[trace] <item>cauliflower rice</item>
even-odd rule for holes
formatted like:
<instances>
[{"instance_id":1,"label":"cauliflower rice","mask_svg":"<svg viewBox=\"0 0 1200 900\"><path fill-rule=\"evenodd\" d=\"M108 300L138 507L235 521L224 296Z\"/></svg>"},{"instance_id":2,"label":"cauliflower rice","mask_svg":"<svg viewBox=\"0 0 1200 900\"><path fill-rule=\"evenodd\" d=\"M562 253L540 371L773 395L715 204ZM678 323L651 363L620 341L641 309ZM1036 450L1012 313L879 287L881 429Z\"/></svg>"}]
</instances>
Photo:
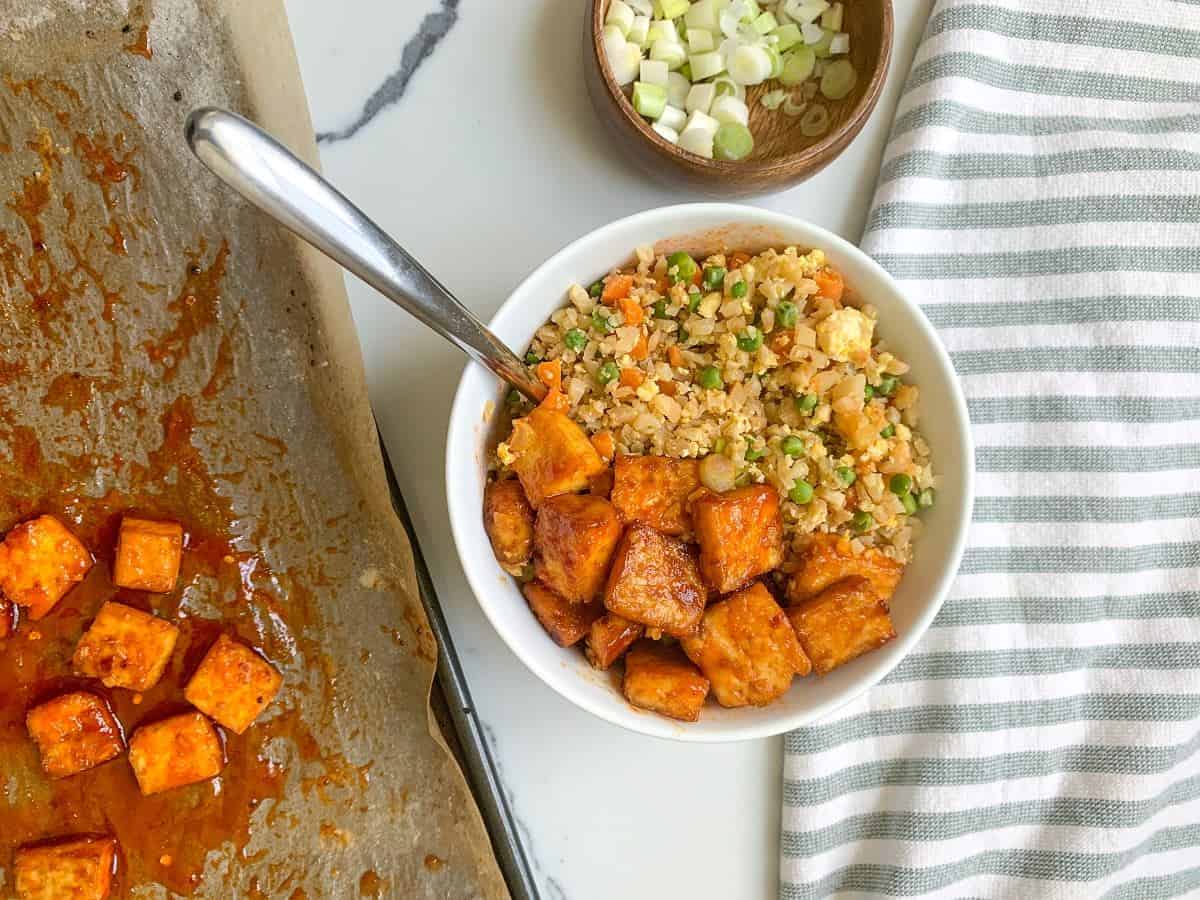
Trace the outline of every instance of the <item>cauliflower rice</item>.
<instances>
[{"instance_id":1,"label":"cauliflower rice","mask_svg":"<svg viewBox=\"0 0 1200 900\"><path fill-rule=\"evenodd\" d=\"M917 505L931 505L936 484L927 443L918 432L919 388L901 381L910 368L876 335L876 310L846 289L821 250L769 249L754 256L742 253L716 254L699 261L694 277L647 247L636 250L636 267L613 273L633 275L627 298L615 302L602 300L603 284L570 286L566 303L537 331L525 360L530 364L559 360L569 416L591 435L609 431L619 454L701 458L722 453L736 466L736 484L770 483L781 493L785 551L782 571L791 572L813 533L830 532L848 536L857 552L869 546L907 564L920 526ZM894 475L909 476L911 490L898 493L889 487ZM509 396L514 416L528 409L519 395ZM507 446L497 447L497 468L506 468Z\"/></svg>"}]
</instances>

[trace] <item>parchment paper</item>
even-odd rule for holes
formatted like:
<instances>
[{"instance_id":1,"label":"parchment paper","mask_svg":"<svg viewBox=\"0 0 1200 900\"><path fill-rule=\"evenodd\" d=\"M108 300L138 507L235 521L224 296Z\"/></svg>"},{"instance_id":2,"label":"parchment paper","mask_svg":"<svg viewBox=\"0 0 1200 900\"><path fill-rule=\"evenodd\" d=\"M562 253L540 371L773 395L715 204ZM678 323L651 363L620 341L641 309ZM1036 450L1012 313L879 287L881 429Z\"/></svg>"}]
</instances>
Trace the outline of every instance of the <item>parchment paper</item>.
<instances>
[{"instance_id":1,"label":"parchment paper","mask_svg":"<svg viewBox=\"0 0 1200 900\"><path fill-rule=\"evenodd\" d=\"M216 621L259 646L285 674L284 692L246 736L229 736L230 765L220 780L152 804L140 799L124 759L48 787L19 721L0 722L0 897L12 893L11 859L16 844L69 830L117 832L125 843L121 895L162 896L172 891L208 897L314 897L499 898L507 896L476 806L428 711L436 651L416 590L410 546L390 507L354 329L339 271L223 190L188 153L181 138L185 115L193 107L212 103L244 112L315 165L316 150L285 17L278 0L0 0L0 444L0 531L40 510L62 515L88 542L101 562L44 623L23 622L16 636L0 642L0 656L22 654L62 676L75 638L111 591L104 580L115 520L127 509L184 519L190 546L179 590L165 597L115 595L189 625L165 681L184 679ZM127 731L178 699L173 685L137 705L117 697ZM178 866L196 844L212 845L198 882ZM211 807L238 833L223 835L196 818ZM125 787L136 814L113 808ZM69 823L51 809L59 800L75 811ZM137 815L156 834L133 837ZM235 782L254 772L254 793Z\"/></svg>"}]
</instances>

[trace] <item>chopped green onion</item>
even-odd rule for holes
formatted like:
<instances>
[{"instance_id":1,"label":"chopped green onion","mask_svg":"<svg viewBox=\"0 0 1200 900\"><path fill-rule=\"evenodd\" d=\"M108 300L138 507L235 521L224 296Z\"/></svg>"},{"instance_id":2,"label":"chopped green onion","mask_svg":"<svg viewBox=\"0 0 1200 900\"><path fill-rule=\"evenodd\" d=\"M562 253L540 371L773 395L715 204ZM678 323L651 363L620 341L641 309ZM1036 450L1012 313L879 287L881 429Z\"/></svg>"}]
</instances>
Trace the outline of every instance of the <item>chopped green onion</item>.
<instances>
[{"instance_id":1,"label":"chopped green onion","mask_svg":"<svg viewBox=\"0 0 1200 900\"><path fill-rule=\"evenodd\" d=\"M745 298L748 292L748 284L743 280L739 280L732 285L730 289L731 296L736 299L740 299Z\"/></svg>"},{"instance_id":2,"label":"chopped green onion","mask_svg":"<svg viewBox=\"0 0 1200 900\"><path fill-rule=\"evenodd\" d=\"M506 397L506 400L508 404L515 406L519 405L522 401L522 396L520 392L514 389L509 391Z\"/></svg>"},{"instance_id":3,"label":"chopped green onion","mask_svg":"<svg viewBox=\"0 0 1200 900\"><path fill-rule=\"evenodd\" d=\"M597 308L592 315L592 327L601 333L607 335L613 331L613 327L610 320L603 310L603 308Z\"/></svg>"},{"instance_id":4,"label":"chopped green onion","mask_svg":"<svg viewBox=\"0 0 1200 900\"><path fill-rule=\"evenodd\" d=\"M697 310L702 300L702 293L698 288L692 287L689 291L688 309L689 313L695 313Z\"/></svg>"},{"instance_id":5,"label":"chopped green onion","mask_svg":"<svg viewBox=\"0 0 1200 900\"><path fill-rule=\"evenodd\" d=\"M660 38L652 43L649 56L651 60L657 60L665 62L670 70L678 70L688 59L687 53L677 39Z\"/></svg>"},{"instance_id":6,"label":"chopped green onion","mask_svg":"<svg viewBox=\"0 0 1200 900\"><path fill-rule=\"evenodd\" d=\"M748 461L756 461L761 459L766 456L768 452L766 448L757 449L747 448L745 455L745 459Z\"/></svg>"},{"instance_id":7,"label":"chopped green onion","mask_svg":"<svg viewBox=\"0 0 1200 900\"><path fill-rule=\"evenodd\" d=\"M656 12L664 19L675 19L686 14L690 6L689 0L654 0Z\"/></svg>"},{"instance_id":8,"label":"chopped green onion","mask_svg":"<svg viewBox=\"0 0 1200 900\"><path fill-rule=\"evenodd\" d=\"M647 43L647 38L650 22L650 17L643 15L636 15L626 37L629 43L642 47Z\"/></svg>"},{"instance_id":9,"label":"chopped green onion","mask_svg":"<svg viewBox=\"0 0 1200 900\"><path fill-rule=\"evenodd\" d=\"M699 266L690 255L679 250L667 257L668 275L673 283L692 283Z\"/></svg>"},{"instance_id":10,"label":"chopped green onion","mask_svg":"<svg viewBox=\"0 0 1200 900\"><path fill-rule=\"evenodd\" d=\"M856 481L857 476L853 468L849 467L840 467L836 469L836 474L843 485L848 487Z\"/></svg>"},{"instance_id":11,"label":"chopped green onion","mask_svg":"<svg viewBox=\"0 0 1200 900\"><path fill-rule=\"evenodd\" d=\"M536 365L542 361L538 355L531 350L525 354L524 360L527 365Z\"/></svg>"},{"instance_id":12,"label":"chopped green onion","mask_svg":"<svg viewBox=\"0 0 1200 900\"><path fill-rule=\"evenodd\" d=\"M830 46L835 34L834 32L826 29L822 29L821 37L814 43L810 45L816 56L823 59L830 57Z\"/></svg>"},{"instance_id":13,"label":"chopped green onion","mask_svg":"<svg viewBox=\"0 0 1200 900\"><path fill-rule=\"evenodd\" d=\"M761 35L766 35L772 32L779 27L778 21L772 13L768 11L762 13L755 18L752 23L753 28Z\"/></svg>"},{"instance_id":14,"label":"chopped green onion","mask_svg":"<svg viewBox=\"0 0 1200 900\"><path fill-rule=\"evenodd\" d=\"M780 442L780 449L785 455L796 458L802 456L804 452L804 443L802 439L795 435L788 435Z\"/></svg>"},{"instance_id":15,"label":"chopped green onion","mask_svg":"<svg viewBox=\"0 0 1200 900\"><path fill-rule=\"evenodd\" d=\"M813 486L807 482L802 480L796 480L788 492L788 498L793 502L797 504L802 505L809 503L813 497Z\"/></svg>"},{"instance_id":16,"label":"chopped green onion","mask_svg":"<svg viewBox=\"0 0 1200 900\"><path fill-rule=\"evenodd\" d=\"M599 298L603 292L604 286L603 280L597 280L591 284L588 290L589 295L593 298Z\"/></svg>"},{"instance_id":17,"label":"chopped green onion","mask_svg":"<svg viewBox=\"0 0 1200 900\"><path fill-rule=\"evenodd\" d=\"M669 106L682 110L685 106L687 96L691 87L690 74L685 76L682 70L669 72L667 85ZM680 122L678 127L683 128L683 122ZM670 127L676 128L675 124Z\"/></svg>"},{"instance_id":18,"label":"chopped green onion","mask_svg":"<svg viewBox=\"0 0 1200 900\"><path fill-rule=\"evenodd\" d=\"M660 86L665 90L668 82L669 71L665 62L653 60L642 60L640 64L639 82Z\"/></svg>"},{"instance_id":19,"label":"chopped green onion","mask_svg":"<svg viewBox=\"0 0 1200 900\"><path fill-rule=\"evenodd\" d=\"M869 513L862 510L855 512L852 518L852 525L858 533L863 533L871 529L875 523L874 517Z\"/></svg>"},{"instance_id":20,"label":"chopped green onion","mask_svg":"<svg viewBox=\"0 0 1200 900\"><path fill-rule=\"evenodd\" d=\"M564 342L569 349L577 352L582 350L586 345L588 340L586 334L581 330L577 328L572 328L565 333L564 338Z\"/></svg>"},{"instance_id":21,"label":"chopped green onion","mask_svg":"<svg viewBox=\"0 0 1200 900\"><path fill-rule=\"evenodd\" d=\"M749 117L749 110L745 103L735 97L729 96L714 98L708 113L720 123L734 123L747 126Z\"/></svg>"},{"instance_id":22,"label":"chopped green onion","mask_svg":"<svg viewBox=\"0 0 1200 900\"><path fill-rule=\"evenodd\" d=\"M662 123L661 119L658 121L652 122L650 126L652 130L669 143L674 144L678 143L679 133L675 130Z\"/></svg>"},{"instance_id":23,"label":"chopped green onion","mask_svg":"<svg viewBox=\"0 0 1200 900\"><path fill-rule=\"evenodd\" d=\"M779 81L786 86L793 87L801 84L811 76L815 67L816 59L815 52L808 46L798 46L785 56L783 71L779 77Z\"/></svg>"},{"instance_id":24,"label":"chopped green onion","mask_svg":"<svg viewBox=\"0 0 1200 900\"><path fill-rule=\"evenodd\" d=\"M707 52L689 55L688 59L693 79L697 81L702 81L722 73L726 67L725 57L716 50Z\"/></svg>"},{"instance_id":25,"label":"chopped green onion","mask_svg":"<svg viewBox=\"0 0 1200 900\"><path fill-rule=\"evenodd\" d=\"M900 496L900 501L904 510L907 515L913 515L917 512L918 506L918 500L910 493L906 493Z\"/></svg>"},{"instance_id":26,"label":"chopped green onion","mask_svg":"<svg viewBox=\"0 0 1200 900\"><path fill-rule=\"evenodd\" d=\"M712 83L691 85L685 100L685 108L688 114L698 112L708 113L717 95L717 89Z\"/></svg>"},{"instance_id":27,"label":"chopped green onion","mask_svg":"<svg viewBox=\"0 0 1200 900\"><path fill-rule=\"evenodd\" d=\"M843 55L848 53L850 48L850 38L848 34L844 33L838 33L831 39L829 47L830 55Z\"/></svg>"},{"instance_id":28,"label":"chopped green onion","mask_svg":"<svg viewBox=\"0 0 1200 900\"><path fill-rule=\"evenodd\" d=\"M633 24L635 16L634 10L622 0L612 0L605 19L605 24L617 27L620 31L623 37L627 36Z\"/></svg>"},{"instance_id":29,"label":"chopped green onion","mask_svg":"<svg viewBox=\"0 0 1200 900\"><path fill-rule=\"evenodd\" d=\"M919 493L917 501L920 508L927 509L934 506L935 498L935 491L931 488L926 488Z\"/></svg>"},{"instance_id":30,"label":"chopped green onion","mask_svg":"<svg viewBox=\"0 0 1200 900\"><path fill-rule=\"evenodd\" d=\"M828 130L830 119L826 108L818 104L814 104L807 109L801 119L800 126L802 135L809 137L816 137Z\"/></svg>"},{"instance_id":31,"label":"chopped green onion","mask_svg":"<svg viewBox=\"0 0 1200 900\"><path fill-rule=\"evenodd\" d=\"M780 89L776 89L763 93L759 100L760 105L769 110L773 110L778 109L781 104L784 103L788 96L786 92Z\"/></svg>"},{"instance_id":32,"label":"chopped green onion","mask_svg":"<svg viewBox=\"0 0 1200 900\"><path fill-rule=\"evenodd\" d=\"M782 301L778 305L775 311L777 321L781 327L789 329L794 327L798 319L798 309L796 305L790 301Z\"/></svg>"},{"instance_id":33,"label":"chopped green onion","mask_svg":"<svg viewBox=\"0 0 1200 900\"><path fill-rule=\"evenodd\" d=\"M816 394L809 393L795 398L794 399L794 404L799 412L806 414L811 414L818 406L819 400Z\"/></svg>"},{"instance_id":34,"label":"chopped green onion","mask_svg":"<svg viewBox=\"0 0 1200 900\"><path fill-rule=\"evenodd\" d=\"M793 23L789 23L779 27L772 32L772 35L778 39L774 47L781 53L785 53L803 40L799 27Z\"/></svg>"},{"instance_id":35,"label":"chopped green onion","mask_svg":"<svg viewBox=\"0 0 1200 900\"><path fill-rule=\"evenodd\" d=\"M876 391L883 396L891 396L895 391L899 383L897 378L893 376L886 376L881 378Z\"/></svg>"},{"instance_id":36,"label":"chopped green onion","mask_svg":"<svg viewBox=\"0 0 1200 900\"><path fill-rule=\"evenodd\" d=\"M717 437L713 444L712 452L717 453L723 453L727 446L727 440L723 437Z\"/></svg>"},{"instance_id":37,"label":"chopped green onion","mask_svg":"<svg viewBox=\"0 0 1200 900\"><path fill-rule=\"evenodd\" d=\"M857 74L852 63L846 59L839 59L827 64L822 75L820 86L821 93L830 100L840 100L847 96L853 89L857 80Z\"/></svg>"},{"instance_id":38,"label":"chopped green onion","mask_svg":"<svg viewBox=\"0 0 1200 900\"><path fill-rule=\"evenodd\" d=\"M747 126L738 122L724 122L717 130L713 138L713 154L715 158L728 161L735 161L743 159L751 153L754 146L752 134ZM734 98L720 98L724 100L730 100ZM732 101L740 104L740 101Z\"/></svg>"},{"instance_id":39,"label":"chopped green onion","mask_svg":"<svg viewBox=\"0 0 1200 900\"><path fill-rule=\"evenodd\" d=\"M684 344L690 339L690 335L686 328L680 327L676 332L678 344Z\"/></svg>"},{"instance_id":40,"label":"chopped green onion","mask_svg":"<svg viewBox=\"0 0 1200 900\"><path fill-rule=\"evenodd\" d=\"M617 379L620 373L618 366L612 360L608 360L600 366L597 372L597 379L602 385L606 385Z\"/></svg>"},{"instance_id":41,"label":"chopped green onion","mask_svg":"<svg viewBox=\"0 0 1200 900\"><path fill-rule=\"evenodd\" d=\"M750 353L757 351L763 345L763 336L761 331L757 328L753 326L748 326L737 339L737 345L740 350Z\"/></svg>"},{"instance_id":42,"label":"chopped green onion","mask_svg":"<svg viewBox=\"0 0 1200 900\"><path fill-rule=\"evenodd\" d=\"M663 299L658 299L652 306L652 314L655 319L666 319L670 318L666 311L666 301Z\"/></svg>"},{"instance_id":43,"label":"chopped green onion","mask_svg":"<svg viewBox=\"0 0 1200 900\"><path fill-rule=\"evenodd\" d=\"M653 119L661 115L667 104L667 93L665 87L638 81L634 85L632 100L634 107L640 115Z\"/></svg>"},{"instance_id":44,"label":"chopped green onion","mask_svg":"<svg viewBox=\"0 0 1200 900\"><path fill-rule=\"evenodd\" d=\"M668 104L665 108L655 124L673 130L677 136L678 131L684 127L686 122L686 113L682 110L670 104L669 89L668 90Z\"/></svg>"},{"instance_id":45,"label":"chopped green onion","mask_svg":"<svg viewBox=\"0 0 1200 900\"><path fill-rule=\"evenodd\" d=\"M725 267L716 266L705 268L703 274L703 287L709 291L717 290L722 286L727 273Z\"/></svg>"},{"instance_id":46,"label":"chopped green onion","mask_svg":"<svg viewBox=\"0 0 1200 900\"><path fill-rule=\"evenodd\" d=\"M709 366L702 368L698 374L698 382L702 388L709 389L720 389L724 387L724 383L719 369L715 366Z\"/></svg>"},{"instance_id":47,"label":"chopped green onion","mask_svg":"<svg viewBox=\"0 0 1200 900\"><path fill-rule=\"evenodd\" d=\"M772 67L770 58L764 48L755 45L741 44L733 51L727 62L730 75L735 82L744 86L758 85L770 77Z\"/></svg>"},{"instance_id":48,"label":"chopped green onion","mask_svg":"<svg viewBox=\"0 0 1200 900\"><path fill-rule=\"evenodd\" d=\"M838 33L842 30L844 10L843 4L839 2L835 2L821 16L820 21L821 27Z\"/></svg>"},{"instance_id":49,"label":"chopped green onion","mask_svg":"<svg viewBox=\"0 0 1200 900\"><path fill-rule=\"evenodd\" d=\"M889 488L891 492L899 496L906 495L910 493L912 486L912 480L909 475L902 473L897 473L892 476L889 481Z\"/></svg>"},{"instance_id":50,"label":"chopped green onion","mask_svg":"<svg viewBox=\"0 0 1200 900\"><path fill-rule=\"evenodd\" d=\"M868 402L874 398L876 392L874 386L868 383L864 388L864 399Z\"/></svg>"},{"instance_id":51,"label":"chopped green onion","mask_svg":"<svg viewBox=\"0 0 1200 900\"><path fill-rule=\"evenodd\" d=\"M895 426L890 424L880 431L880 436L885 439L891 439L895 434Z\"/></svg>"}]
</instances>

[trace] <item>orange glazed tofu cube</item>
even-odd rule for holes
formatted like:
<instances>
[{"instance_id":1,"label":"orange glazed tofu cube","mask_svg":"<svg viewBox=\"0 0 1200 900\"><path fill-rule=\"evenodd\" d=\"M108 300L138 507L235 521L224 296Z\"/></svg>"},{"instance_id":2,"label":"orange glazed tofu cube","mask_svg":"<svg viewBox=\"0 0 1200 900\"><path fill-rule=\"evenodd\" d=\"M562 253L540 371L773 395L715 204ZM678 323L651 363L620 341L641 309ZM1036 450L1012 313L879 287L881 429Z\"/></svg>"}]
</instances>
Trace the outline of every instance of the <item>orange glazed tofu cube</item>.
<instances>
[{"instance_id":1,"label":"orange glazed tofu cube","mask_svg":"<svg viewBox=\"0 0 1200 900\"><path fill-rule=\"evenodd\" d=\"M627 700L634 706L654 711L675 719L692 722L697 721L711 685L678 647L668 647L653 641L641 641L626 654L623 684L623 692Z\"/></svg>"},{"instance_id":2,"label":"orange glazed tofu cube","mask_svg":"<svg viewBox=\"0 0 1200 900\"><path fill-rule=\"evenodd\" d=\"M15 607L0 597L0 640L6 637L13 631L15 624Z\"/></svg>"},{"instance_id":3,"label":"orange glazed tofu cube","mask_svg":"<svg viewBox=\"0 0 1200 900\"><path fill-rule=\"evenodd\" d=\"M586 656L593 667L602 670L608 669L644 632L643 626L637 623L631 622L617 615L607 614L593 622L589 630L585 646Z\"/></svg>"},{"instance_id":4,"label":"orange glazed tofu cube","mask_svg":"<svg viewBox=\"0 0 1200 900\"><path fill-rule=\"evenodd\" d=\"M517 474L531 505L537 510L548 497L586 490L592 478L608 468L582 428L561 411L539 407L534 409L525 417L514 421L507 449L515 456L510 466Z\"/></svg>"},{"instance_id":5,"label":"orange glazed tofu cube","mask_svg":"<svg viewBox=\"0 0 1200 900\"><path fill-rule=\"evenodd\" d=\"M777 567L782 560L782 527L779 493L771 485L753 485L719 494L707 494L694 501L692 510L696 533L700 548L700 569L709 586L717 593L728 593L745 585L758 576Z\"/></svg>"},{"instance_id":6,"label":"orange glazed tofu cube","mask_svg":"<svg viewBox=\"0 0 1200 900\"><path fill-rule=\"evenodd\" d=\"M804 649L817 673L823 675L863 654L880 647L896 636L888 609L887 601L879 597L870 581L865 578L850 578L837 583L819 595L788 609L788 616Z\"/></svg>"},{"instance_id":7,"label":"orange glazed tofu cube","mask_svg":"<svg viewBox=\"0 0 1200 900\"><path fill-rule=\"evenodd\" d=\"M569 602L535 580L526 584L523 590L528 603L538 621L558 645L564 647L572 646L587 634L593 622L604 613L601 604L582 604Z\"/></svg>"},{"instance_id":8,"label":"orange glazed tofu cube","mask_svg":"<svg viewBox=\"0 0 1200 900\"><path fill-rule=\"evenodd\" d=\"M692 521L687 498L700 487L698 460L647 456L621 456L616 459L611 500L627 523L641 523L665 534L680 536L692 532Z\"/></svg>"},{"instance_id":9,"label":"orange glazed tofu cube","mask_svg":"<svg viewBox=\"0 0 1200 900\"><path fill-rule=\"evenodd\" d=\"M153 521L125 516L120 525L113 575L114 583L121 587L159 593L171 592L175 587L181 563L183 544L183 527L175 522Z\"/></svg>"},{"instance_id":10,"label":"orange glazed tofu cube","mask_svg":"<svg viewBox=\"0 0 1200 900\"><path fill-rule=\"evenodd\" d=\"M0 546L0 590L12 603L29 608L29 617L35 621L44 617L74 585L83 580L93 565L93 559L85 546L56 518L46 515L21 524L11 530Z\"/></svg>"},{"instance_id":11,"label":"orange glazed tofu cube","mask_svg":"<svg viewBox=\"0 0 1200 900\"><path fill-rule=\"evenodd\" d=\"M784 612L762 583L757 583L706 609L698 634L681 641L684 651L710 681L714 695L720 704L725 707L764 706L779 698L788 690L794 675L808 673L811 667Z\"/></svg>"},{"instance_id":12,"label":"orange glazed tofu cube","mask_svg":"<svg viewBox=\"0 0 1200 900\"><path fill-rule=\"evenodd\" d=\"M859 555L855 553L848 539L831 534L821 534L814 537L806 551L802 565L790 579L787 590L788 603L795 604L814 597L841 580L852 577L861 577L868 580L879 597L886 602L893 594L903 574L903 565L873 548L865 548Z\"/></svg>"},{"instance_id":13,"label":"orange glazed tofu cube","mask_svg":"<svg viewBox=\"0 0 1200 900\"><path fill-rule=\"evenodd\" d=\"M238 734L242 734L276 696L282 684L282 676L275 668L250 647L223 634L208 651L185 689L185 699L220 724Z\"/></svg>"},{"instance_id":14,"label":"orange glazed tofu cube","mask_svg":"<svg viewBox=\"0 0 1200 900\"><path fill-rule=\"evenodd\" d=\"M604 604L608 610L624 618L678 637L693 633L702 617L708 595L691 551L679 540L662 534L644 525L632 525L626 531L617 549L607 583Z\"/></svg>"},{"instance_id":15,"label":"orange glazed tofu cube","mask_svg":"<svg viewBox=\"0 0 1200 900\"><path fill-rule=\"evenodd\" d=\"M538 510L535 528L535 575L544 584L569 601L583 603L592 601L603 588L612 556L621 535L621 523L614 507L604 499L588 495L563 495L548 499Z\"/></svg>"},{"instance_id":16,"label":"orange glazed tofu cube","mask_svg":"<svg viewBox=\"0 0 1200 900\"><path fill-rule=\"evenodd\" d=\"M110 895L116 854L116 841L110 838L78 838L54 844L23 848L17 851L15 858L15 885L17 900L103 900Z\"/></svg>"},{"instance_id":17,"label":"orange glazed tofu cube","mask_svg":"<svg viewBox=\"0 0 1200 900\"><path fill-rule=\"evenodd\" d=\"M126 750L121 726L104 700L95 694L80 691L61 695L28 711L26 718L27 728L40 753L43 770L51 778L64 778L92 768L115 758Z\"/></svg>"},{"instance_id":18,"label":"orange glazed tofu cube","mask_svg":"<svg viewBox=\"0 0 1200 900\"><path fill-rule=\"evenodd\" d=\"M213 724L201 713L191 712L178 715L138 728L130 741L129 760L143 795L147 796L206 780L220 774L224 765L223 744Z\"/></svg>"},{"instance_id":19,"label":"orange glazed tofu cube","mask_svg":"<svg viewBox=\"0 0 1200 900\"><path fill-rule=\"evenodd\" d=\"M78 644L73 659L75 670L81 675L99 679L105 686L143 692L157 685L174 650L179 632L176 626L151 614L114 602L106 602Z\"/></svg>"},{"instance_id":20,"label":"orange glazed tofu cube","mask_svg":"<svg viewBox=\"0 0 1200 900\"><path fill-rule=\"evenodd\" d=\"M484 502L484 522L496 559L505 570L514 575L520 575L524 566L529 562L532 551L534 531L534 513L518 480L490 481L485 489Z\"/></svg>"}]
</instances>

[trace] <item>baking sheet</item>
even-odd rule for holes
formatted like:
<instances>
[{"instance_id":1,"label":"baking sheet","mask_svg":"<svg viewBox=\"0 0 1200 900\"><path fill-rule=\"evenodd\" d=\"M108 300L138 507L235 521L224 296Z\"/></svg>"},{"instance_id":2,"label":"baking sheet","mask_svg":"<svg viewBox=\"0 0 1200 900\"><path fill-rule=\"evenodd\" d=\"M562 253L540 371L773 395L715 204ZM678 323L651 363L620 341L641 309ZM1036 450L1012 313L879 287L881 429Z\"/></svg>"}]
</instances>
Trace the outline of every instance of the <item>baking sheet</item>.
<instances>
[{"instance_id":1,"label":"baking sheet","mask_svg":"<svg viewBox=\"0 0 1200 900\"><path fill-rule=\"evenodd\" d=\"M418 594L410 546L391 509L351 318L339 272L226 193L188 154L180 137L187 110L209 103L249 114L313 163L316 153L283 11L276 0L100 0L1 0L0 10L0 339L0 530L39 511L59 514L86 540L100 562L48 619L22 625L0 648L0 891L11 893L11 851L23 842L83 831L115 833L123 844L119 896L374 897L507 897L479 812L430 715L426 701L438 654ZM285 689L257 726L228 740L229 765L217 781L142 799L124 759L53 785L41 777L19 713L41 693L72 687L69 653L100 602L113 597L180 621L184 634L162 684L139 699L116 691L110 698L128 732L178 707L182 683L217 630L230 630L259 647L284 673ZM116 524L126 511L183 520L190 544L179 589L162 597L112 589L107 570Z\"/></svg>"}]
</instances>

